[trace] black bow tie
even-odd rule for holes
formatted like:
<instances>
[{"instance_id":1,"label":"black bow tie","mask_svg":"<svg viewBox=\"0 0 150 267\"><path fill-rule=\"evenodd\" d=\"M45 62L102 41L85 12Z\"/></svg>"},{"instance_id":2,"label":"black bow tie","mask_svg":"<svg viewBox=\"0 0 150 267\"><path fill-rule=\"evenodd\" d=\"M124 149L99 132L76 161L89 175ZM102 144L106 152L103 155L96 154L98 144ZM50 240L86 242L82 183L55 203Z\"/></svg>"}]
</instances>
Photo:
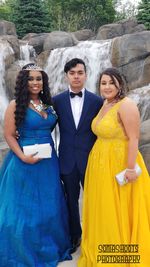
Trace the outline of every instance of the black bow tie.
<instances>
[{"instance_id":1,"label":"black bow tie","mask_svg":"<svg viewBox=\"0 0 150 267\"><path fill-rule=\"evenodd\" d=\"M78 92L80 93L76 93L70 92L70 97L73 98L76 96L82 97L82 91Z\"/></svg>"}]
</instances>

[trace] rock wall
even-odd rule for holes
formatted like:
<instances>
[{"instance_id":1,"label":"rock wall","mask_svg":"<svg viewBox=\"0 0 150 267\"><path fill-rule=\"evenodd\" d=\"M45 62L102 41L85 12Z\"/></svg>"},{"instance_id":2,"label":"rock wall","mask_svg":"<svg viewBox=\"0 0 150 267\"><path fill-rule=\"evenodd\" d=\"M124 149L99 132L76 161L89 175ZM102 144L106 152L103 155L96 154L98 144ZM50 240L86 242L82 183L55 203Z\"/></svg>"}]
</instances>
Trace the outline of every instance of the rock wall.
<instances>
[{"instance_id":1,"label":"rock wall","mask_svg":"<svg viewBox=\"0 0 150 267\"><path fill-rule=\"evenodd\" d=\"M13 49L14 53L11 57L7 57L5 61L5 66L6 70L5 74L5 78L7 94L11 100L13 95L16 77L20 67L17 62L20 57L20 46L23 42L33 46L37 54L36 60L40 66L44 67L52 50L56 48L74 46L81 41L91 40L94 42L98 42L101 40L112 39L112 42L110 58L112 65L120 69L124 75L126 79L129 91L150 84L150 31L146 31L144 25L139 25L135 19L132 20L125 20L117 23L105 25L99 28L97 33L95 35L90 29L86 29L70 33L59 31L48 33L40 33L42 34L31 33L27 34L22 40L18 40L16 33L15 26L13 23L5 21L0 21L0 44L3 42L7 42ZM150 172L150 113L141 126L141 133L140 148L142 152L149 170ZM147 99L149 100L149 95Z\"/></svg>"}]
</instances>

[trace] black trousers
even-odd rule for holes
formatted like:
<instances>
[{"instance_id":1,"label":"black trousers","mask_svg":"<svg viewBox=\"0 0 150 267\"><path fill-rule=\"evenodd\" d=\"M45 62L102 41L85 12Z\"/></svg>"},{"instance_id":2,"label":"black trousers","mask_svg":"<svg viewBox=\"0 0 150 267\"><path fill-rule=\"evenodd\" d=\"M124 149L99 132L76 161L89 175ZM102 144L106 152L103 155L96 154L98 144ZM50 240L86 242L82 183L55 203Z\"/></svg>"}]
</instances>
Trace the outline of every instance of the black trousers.
<instances>
[{"instance_id":1,"label":"black trousers","mask_svg":"<svg viewBox=\"0 0 150 267\"><path fill-rule=\"evenodd\" d=\"M80 173L77 167L75 166L71 173L66 175L61 175L61 178L64 184L64 186L67 202L69 214L69 221L71 237L72 240L77 238L77 239L81 237L81 233L82 233L80 221L79 206L80 187L84 185L84 175Z\"/></svg>"}]
</instances>

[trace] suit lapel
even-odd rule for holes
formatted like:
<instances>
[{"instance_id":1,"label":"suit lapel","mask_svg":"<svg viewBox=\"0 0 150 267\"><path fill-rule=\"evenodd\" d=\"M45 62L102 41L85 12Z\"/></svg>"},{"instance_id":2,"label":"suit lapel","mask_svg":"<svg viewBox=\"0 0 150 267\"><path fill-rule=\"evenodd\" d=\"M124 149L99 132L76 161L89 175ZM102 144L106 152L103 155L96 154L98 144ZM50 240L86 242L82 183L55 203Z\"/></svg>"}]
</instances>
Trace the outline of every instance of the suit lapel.
<instances>
[{"instance_id":1,"label":"suit lapel","mask_svg":"<svg viewBox=\"0 0 150 267\"><path fill-rule=\"evenodd\" d=\"M65 106L66 114L69 118L72 124L72 128L73 126L76 130L76 128L72 112L71 103L70 104L69 90L68 90L65 92L64 101Z\"/></svg>"},{"instance_id":2,"label":"suit lapel","mask_svg":"<svg viewBox=\"0 0 150 267\"><path fill-rule=\"evenodd\" d=\"M84 121L85 116L89 108L90 104L90 98L87 90L85 90L85 93L83 106L81 115L80 119L77 129L78 131Z\"/></svg>"}]
</instances>

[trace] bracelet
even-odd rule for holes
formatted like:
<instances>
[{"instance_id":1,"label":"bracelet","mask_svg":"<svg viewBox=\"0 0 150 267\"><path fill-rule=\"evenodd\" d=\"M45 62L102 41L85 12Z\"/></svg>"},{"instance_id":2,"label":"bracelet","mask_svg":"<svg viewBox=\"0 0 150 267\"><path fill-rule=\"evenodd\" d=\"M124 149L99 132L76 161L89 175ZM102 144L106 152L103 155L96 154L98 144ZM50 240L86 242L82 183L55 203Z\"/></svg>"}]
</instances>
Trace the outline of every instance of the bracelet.
<instances>
[{"instance_id":1,"label":"bracelet","mask_svg":"<svg viewBox=\"0 0 150 267\"><path fill-rule=\"evenodd\" d=\"M134 169L128 169L127 167L126 171L133 172L136 170Z\"/></svg>"}]
</instances>

